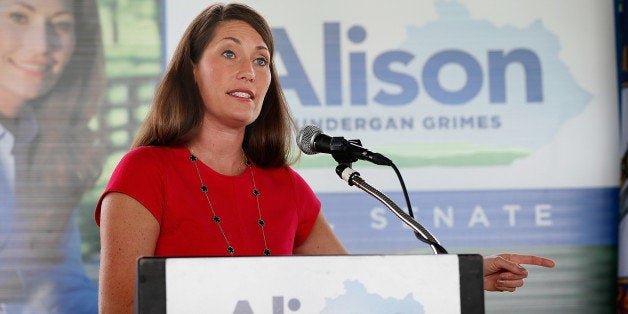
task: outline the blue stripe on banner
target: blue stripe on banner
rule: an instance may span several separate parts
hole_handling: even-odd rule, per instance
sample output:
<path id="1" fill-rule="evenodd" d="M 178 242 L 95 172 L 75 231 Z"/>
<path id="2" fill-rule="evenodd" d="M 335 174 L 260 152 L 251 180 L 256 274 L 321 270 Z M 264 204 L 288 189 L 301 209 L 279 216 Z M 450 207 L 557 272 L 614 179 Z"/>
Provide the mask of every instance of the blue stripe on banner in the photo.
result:
<path id="1" fill-rule="evenodd" d="M 618 212 L 618 188 L 585 189 L 484 190 L 480 191 L 410 191 L 410 197 L 417 221 L 433 233 L 444 247 L 515 246 L 562 246 L 613 245 L 617 243 Z M 363 191 L 347 193 L 318 193 L 325 214 L 338 236 L 352 253 L 387 252 L 421 248 L 425 245 L 417 240 L 410 229 L 382 204 Z M 400 192 L 385 193 L 402 208 L 406 209 L 405 202 Z"/>

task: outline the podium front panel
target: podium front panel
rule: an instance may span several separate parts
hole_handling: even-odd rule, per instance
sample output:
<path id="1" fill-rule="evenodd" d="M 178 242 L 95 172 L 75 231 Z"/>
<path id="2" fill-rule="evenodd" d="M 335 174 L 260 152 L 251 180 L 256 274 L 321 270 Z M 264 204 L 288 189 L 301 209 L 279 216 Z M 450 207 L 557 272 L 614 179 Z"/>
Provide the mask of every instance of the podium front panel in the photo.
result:
<path id="1" fill-rule="evenodd" d="M 300 313 L 484 313 L 482 269 L 482 257 L 478 255 L 345 255 L 339 256 L 206 257 L 192 258 L 143 258 L 139 260 L 136 300 L 136 313 L 230 313 L 241 314 L 264 313 L 275 314 Z"/>

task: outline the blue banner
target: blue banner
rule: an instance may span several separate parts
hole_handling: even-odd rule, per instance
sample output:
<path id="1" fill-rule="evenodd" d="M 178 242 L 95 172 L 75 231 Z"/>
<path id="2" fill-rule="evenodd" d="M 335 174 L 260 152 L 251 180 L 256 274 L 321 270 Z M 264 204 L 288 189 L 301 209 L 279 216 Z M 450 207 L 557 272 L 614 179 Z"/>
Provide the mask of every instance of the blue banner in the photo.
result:
<path id="1" fill-rule="evenodd" d="M 417 222 L 427 228 L 444 247 L 510 247 L 533 246 L 598 246 L 615 245 L 617 241 L 618 188 L 592 188 L 588 189 L 550 189 L 459 191 L 411 191 L 410 197 Z M 346 193 L 319 193 L 326 216 L 343 242 L 351 251 L 360 253 L 406 251 L 420 248 L 425 245 L 416 239 L 412 231 L 381 203 L 362 192 Z M 385 193 L 402 208 L 406 207 L 400 192 Z"/>

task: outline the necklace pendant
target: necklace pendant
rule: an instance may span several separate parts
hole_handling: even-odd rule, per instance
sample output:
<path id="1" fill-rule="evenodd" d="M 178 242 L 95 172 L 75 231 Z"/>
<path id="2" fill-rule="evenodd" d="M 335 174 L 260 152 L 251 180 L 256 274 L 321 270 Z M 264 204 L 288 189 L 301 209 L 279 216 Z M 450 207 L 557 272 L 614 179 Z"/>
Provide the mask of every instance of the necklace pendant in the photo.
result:
<path id="1" fill-rule="evenodd" d="M 227 249 L 228 254 L 232 256 L 234 255 L 234 251 L 235 252 L 233 247 L 232 246 L 228 246 Z"/>
<path id="2" fill-rule="evenodd" d="M 264 249 L 263 253 L 265 256 L 269 256 L 271 255 L 271 251 L 267 248 L 265 249 Z"/>

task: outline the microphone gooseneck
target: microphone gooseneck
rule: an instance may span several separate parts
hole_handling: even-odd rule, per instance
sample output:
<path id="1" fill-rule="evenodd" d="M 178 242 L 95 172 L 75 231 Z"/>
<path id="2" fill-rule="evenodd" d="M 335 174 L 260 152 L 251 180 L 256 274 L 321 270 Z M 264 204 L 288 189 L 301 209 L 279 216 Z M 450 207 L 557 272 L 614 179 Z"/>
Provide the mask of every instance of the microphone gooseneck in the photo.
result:
<path id="1" fill-rule="evenodd" d="M 411 216 L 407 214 L 387 196 L 369 184 L 361 178 L 359 173 L 346 165 L 339 164 L 336 169 L 336 172 L 340 178 L 347 182 L 351 186 L 355 186 L 372 196 L 383 204 L 402 221 L 413 230 L 417 238 L 430 246 L 435 254 L 447 254 L 448 252 L 430 232 L 430 231 L 420 224 Z"/>

